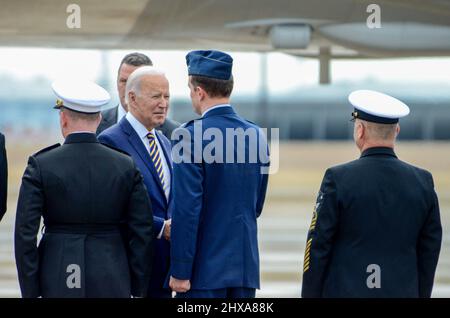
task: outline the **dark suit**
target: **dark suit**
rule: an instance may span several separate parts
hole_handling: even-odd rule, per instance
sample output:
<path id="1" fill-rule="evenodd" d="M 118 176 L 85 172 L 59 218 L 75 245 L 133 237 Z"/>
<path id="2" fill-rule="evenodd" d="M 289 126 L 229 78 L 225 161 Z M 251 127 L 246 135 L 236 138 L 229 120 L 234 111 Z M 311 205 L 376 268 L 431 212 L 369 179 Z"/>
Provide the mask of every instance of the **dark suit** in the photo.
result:
<path id="1" fill-rule="evenodd" d="M 5 139 L 4 135 L 0 133 L 0 220 L 1 220 L 6 212 L 7 206 L 7 193 L 8 179 L 7 160 L 5 143 Z"/>
<path id="2" fill-rule="evenodd" d="M 257 220 L 263 209 L 269 175 L 261 173 L 261 168 L 269 164 L 261 161 L 260 157 L 254 162 L 249 162 L 250 144 L 240 146 L 236 139 L 223 141 L 222 148 L 217 149 L 216 153 L 227 154 L 227 147 L 233 146 L 234 163 L 220 163 L 203 161 L 198 164 L 193 156 L 189 161 L 174 160 L 173 187 L 173 203 L 171 265 L 170 274 L 176 279 L 191 280 L 191 289 L 188 293 L 177 295 L 181 297 L 234 297 L 238 295 L 245 297 L 253 297 L 255 291 L 260 285 L 259 258 L 257 234 Z M 194 142 L 195 138 L 194 126 L 201 123 L 203 131 L 212 128 L 226 136 L 226 129 L 240 129 L 254 132 L 264 152 L 267 148 L 265 137 L 260 134 L 256 125 L 241 118 L 230 105 L 222 108 L 212 109 L 197 121 L 191 121 L 184 126 L 193 138 L 189 141 L 182 139 L 174 143 L 173 148 L 185 143 L 190 147 L 192 157 L 195 152 Z M 237 162 L 238 152 L 246 159 L 244 163 Z M 202 153 L 206 146 L 205 142 L 200 145 Z"/>
<path id="3" fill-rule="evenodd" d="M 163 289 L 163 285 L 169 268 L 170 248 L 170 243 L 163 238 L 155 239 L 163 227 L 164 221 L 170 219 L 169 208 L 172 198 L 171 194 L 167 200 L 159 177 L 149 153 L 134 129 L 125 117 L 118 124 L 111 127 L 100 134 L 99 139 L 102 143 L 118 148 L 130 154 L 142 174 L 153 208 L 154 250 L 153 267 L 149 290 L 149 296 L 154 298 L 167 297 L 171 297 L 171 292 L 167 289 Z M 171 172 L 171 148 L 169 140 L 157 131 L 156 135 L 162 148 L 160 155 L 164 156 Z"/>
<path id="4" fill-rule="evenodd" d="M 105 130 L 113 125 L 117 123 L 118 111 L 118 106 L 102 111 L 102 119 L 100 124 L 97 130 L 97 136 L 101 134 Z M 165 123 L 156 129 L 160 130 L 170 141 L 173 130 L 180 126 L 181 124 L 168 118 L 166 118 Z"/>
<path id="5" fill-rule="evenodd" d="M 436 268 L 441 246 L 442 232 L 438 202 L 431 173 L 398 160 L 392 148 L 373 148 L 365 150 L 359 159 L 327 170 L 321 186 L 307 240 L 305 255 L 302 293 L 302 297 L 430 297 Z M 371 275 L 377 273 L 370 265 L 378 266 L 379 279 Z M 378 286 L 372 284 L 378 280 Z"/>
<path id="6" fill-rule="evenodd" d="M 31 156 L 22 180 L 17 210 L 15 233 L 15 252 L 19 281 L 23 297 L 117 297 L 146 296 L 151 266 L 152 250 L 152 209 L 142 178 L 131 158 L 127 155 L 100 144 L 94 134 L 86 133 L 70 134 L 62 146 L 56 145 Z M 80 286 L 69 289 L 68 281 L 73 281 L 74 265 L 79 267 Z M 35 243 L 42 215 L 44 221 L 45 231 L 38 249 Z"/>

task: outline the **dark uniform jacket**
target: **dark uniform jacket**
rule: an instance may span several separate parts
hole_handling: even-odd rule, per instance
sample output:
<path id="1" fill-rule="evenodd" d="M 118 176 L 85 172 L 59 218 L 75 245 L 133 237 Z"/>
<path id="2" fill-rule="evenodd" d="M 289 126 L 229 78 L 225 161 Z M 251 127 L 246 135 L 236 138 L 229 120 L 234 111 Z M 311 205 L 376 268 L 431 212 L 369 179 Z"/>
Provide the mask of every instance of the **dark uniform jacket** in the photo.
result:
<path id="1" fill-rule="evenodd" d="M 152 209 L 141 175 L 130 157 L 99 143 L 94 134 L 84 133 L 70 134 L 62 146 L 55 145 L 31 156 L 22 180 L 17 210 L 15 233 L 15 250 L 19 281 L 23 297 L 116 297 L 145 296 L 148 285 L 151 268 L 152 248 Z M 37 249 L 36 242 L 41 216 L 45 225 L 45 231 Z"/>
<path id="2" fill-rule="evenodd" d="M 98 137 L 103 131 L 117 123 L 118 110 L 119 104 L 118 106 L 102 111 L 102 119 L 96 133 Z M 156 129 L 160 130 L 163 134 L 165 136 L 170 140 L 171 139 L 171 135 L 174 130 L 180 126 L 180 123 L 170 119 L 166 118 L 165 123 Z"/>
<path id="3" fill-rule="evenodd" d="M 302 293 L 302 297 L 430 297 L 441 245 L 442 232 L 438 202 L 431 173 L 398 160 L 392 148 L 370 148 L 363 152 L 359 160 L 328 169 L 325 174 L 319 194 L 306 244 Z"/>
<path id="4" fill-rule="evenodd" d="M 7 185 L 8 179 L 7 160 L 5 144 L 5 139 L 4 135 L 0 133 L 0 221 L 6 212 L 7 204 Z"/>

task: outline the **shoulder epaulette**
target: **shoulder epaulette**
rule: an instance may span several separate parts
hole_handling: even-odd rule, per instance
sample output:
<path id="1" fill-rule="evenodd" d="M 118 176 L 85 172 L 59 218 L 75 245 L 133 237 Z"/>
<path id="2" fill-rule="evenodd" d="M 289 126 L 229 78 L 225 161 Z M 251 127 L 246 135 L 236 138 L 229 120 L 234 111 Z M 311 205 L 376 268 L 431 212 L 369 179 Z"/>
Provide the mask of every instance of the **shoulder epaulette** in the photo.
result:
<path id="1" fill-rule="evenodd" d="M 181 125 L 180 128 L 184 128 L 189 126 L 194 123 L 194 122 L 198 120 L 202 120 L 203 118 L 201 117 L 199 118 L 197 118 L 189 121 Z"/>
<path id="2" fill-rule="evenodd" d="M 244 119 L 245 121 L 258 127 L 259 127 L 257 123 L 256 125 L 256 123 L 246 119 Z"/>
<path id="3" fill-rule="evenodd" d="M 49 151 L 56 148 L 60 147 L 61 145 L 60 143 L 56 143 L 56 144 L 50 146 L 42 149 L 39 151 L 33 154 L 33 156 L 36 156 Z"/>
<path id="4" fill-rule="evenodd" d="M 126 155 L 131 157 L 131 155 L 130 154 L 126 152 L 121 149 L 115 147 L 105 143 L 101 143 L 102 145 L 114 150 Z"/>

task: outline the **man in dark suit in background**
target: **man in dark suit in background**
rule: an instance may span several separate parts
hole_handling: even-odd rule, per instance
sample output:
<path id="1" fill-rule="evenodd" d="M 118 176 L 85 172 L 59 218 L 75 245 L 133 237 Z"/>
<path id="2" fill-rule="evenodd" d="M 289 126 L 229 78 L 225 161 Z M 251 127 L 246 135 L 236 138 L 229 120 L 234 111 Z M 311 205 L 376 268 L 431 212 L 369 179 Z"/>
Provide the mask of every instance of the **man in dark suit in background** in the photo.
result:
<path id="1" fill-rule="evenodd" d="M 5 143 L 5 139 L 4 135 L 0 133 L 0 222 L 6 212 L 7 206 L 7 186 L 8 180 L 7 159 Z"/>
<path id="2" fill-rule="evenodd" d="M 61 128 L 65 141 L 62 147 L 58 144 L 42 150 L 30 157 L 22 181 L 18 202 L 15 231 L 15 253 L 19 281 L 23 297 L 70 297 L 85 298 L 146 296 L 151 269 L 152 249 L 152 208 L 141 174 L 130 156 L 99 143 L 95 135 L 100 119 L 100 106 L 109 102 L 109 94 L 95 83 L 72 83 L 67 86 L 57 82 L 52 85 L 56 95 L 61 99 L 57 101 Z M 36 242 L 42 216 L 46 230 L 37 248 Z"/>
<path id="3" fill-rule="evenodd" d="M 399 131 L 398 119 L 409 114 L 409 108 L 397 99 L 381 93 L 366 90 L 353 92 L 348 99 L 355 108 L 352 115 L 355 121 L 354 139 L 362 155 L 359 159 L 327 170 L 320 189 L 307 239 L 304 261 L 302 293 L 302 297 L 365 297 L 430 297 L 441 246 L 442 232 L 438 202 L 431 173 L 399 160 L 394 151 L 394 143 Z"/>
<path id="4" fill-rule="evenodd" d="M 125 98 L 125 89 L 128 78 L 133 71 L 142 66 L 152 66 L 153 64 L 149 57 L 141 53 L 134 52 L 127 55 L 123 58 L 119 67 L 117 81 L 117 86 L 120 102 L 118 106 L 106 110 L 102 112 L 102 120 L 97 130 L 97 135 L 118 122 L 125 116 L 128 111 L 128 107 Z M 172 131 L 180 125 L 179 123 L 170 119 L 166 118 L 163 124 L 157 127 L 168 139 L 170 139 Z"/>

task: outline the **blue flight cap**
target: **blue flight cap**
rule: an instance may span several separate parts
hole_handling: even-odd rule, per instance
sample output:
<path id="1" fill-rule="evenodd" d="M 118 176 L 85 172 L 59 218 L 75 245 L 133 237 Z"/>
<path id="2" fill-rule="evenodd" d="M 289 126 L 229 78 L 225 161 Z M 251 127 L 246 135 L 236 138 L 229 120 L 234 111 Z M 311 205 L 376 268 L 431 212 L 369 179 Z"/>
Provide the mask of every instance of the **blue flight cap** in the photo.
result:
<path id="1" fill-rule="evenodd" d="M 232 75 L 232 68 L 233 60 L 231 56 L 223 52 L 212 50 L 198 50 L 189 52 L 186 56 L 186 63 L 188 67 L 188 74 L 191 75 L 203 76 L 213 78 L 224 80 L 229 80 Z"/>

